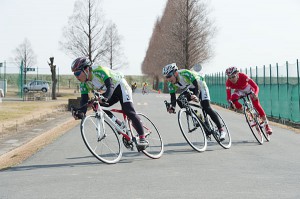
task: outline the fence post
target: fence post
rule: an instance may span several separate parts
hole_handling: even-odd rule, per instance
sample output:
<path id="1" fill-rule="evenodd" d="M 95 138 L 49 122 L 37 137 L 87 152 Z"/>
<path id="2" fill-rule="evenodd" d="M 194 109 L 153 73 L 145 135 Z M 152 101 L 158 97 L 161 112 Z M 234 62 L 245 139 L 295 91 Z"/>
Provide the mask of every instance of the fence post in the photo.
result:
<path id="1" fill-rule="evenodd" d="M 269 81 L 270 85 L 270 95 L 272 92 L 272 83 L 271 78 L 272 74 L 271 63 L 269 66 L 269 73 L 270 83 Z M 272 97 L 270 100 L 271 106 L 272 108 Z M 273 116 L 272 109 L 271 107 L 271 116 Z"/>
<path id="2" fill-rule="evenodd" d="M 297 72 L 298 86 L 298 95 L 299 109 L 298 111 L 300 112 L 300 87 L 299 72 L 299 65 L 298 58 L 296 62 L 297 64 Z"/>

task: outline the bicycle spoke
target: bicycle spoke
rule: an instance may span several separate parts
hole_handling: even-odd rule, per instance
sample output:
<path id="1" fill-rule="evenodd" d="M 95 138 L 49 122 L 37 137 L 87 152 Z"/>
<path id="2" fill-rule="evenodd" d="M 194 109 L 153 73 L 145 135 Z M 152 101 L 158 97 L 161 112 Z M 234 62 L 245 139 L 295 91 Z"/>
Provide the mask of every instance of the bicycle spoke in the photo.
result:
<path id="1" fill-rule="evenodd" d="M 195 150 L 199 152 L 202 152 L 206 150 L 207 144 L 206 136 L 204 131 L 199 120 L 195 114 L 189 115 L 191 114 L 187 113 L 186 109 L 181 109 L 178 113 L 178 120 L 179 126 L 184 137 L 190 146 Z"/>
<path id="2" fill-rule="evenodd" d="M 121 145 L 120 144 L 119 139 L 115 131 L 110 124 L 105 121 L 102 128 L 101 125 L 101 119 L 92 115 L 87 117 L 82 121 L 81 128 L 81 133 L 85 144 L 89 150 L 96 158 L 105 163 L 115 163 L 119 161 L 122 155 Z"/>

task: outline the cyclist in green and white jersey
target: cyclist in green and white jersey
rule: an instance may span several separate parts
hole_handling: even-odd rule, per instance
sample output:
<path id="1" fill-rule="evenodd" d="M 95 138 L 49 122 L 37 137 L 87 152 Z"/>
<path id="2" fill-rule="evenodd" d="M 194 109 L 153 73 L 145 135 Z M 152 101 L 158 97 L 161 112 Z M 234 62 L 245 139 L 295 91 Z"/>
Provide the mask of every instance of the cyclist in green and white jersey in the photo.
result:
<path id="1" fill-rule="evenodd" d="M 106 90 L 103 95 L 106 100 L 104 101 L 100 100 L 100 103 L 108 103 L 108 107 L 120 101 L 121 107 L 124 112 L 132 122 L 134 126 L 139 134 L 140 140 L 137 144 L 141 147 L 147 147 L 148 142 L 145 137 L 142 125 L 140 119 L 135 110 L 133 106 L 132 90 L 125 79 L 123 74 L 113 71 L 108 68 L 100 66 L 90 66 L 92 65 L 89 59 L 84 57 L 81 57 L 74 60 L 71 66 L 72 71 L 77 79 L 80 81 L 81 99 L 80 105 L 82 106 L 88 102 L 89 98 L 88 93 L 93 90 Z M 74 119 L 82 119 L 83 115 L 79 113 L 74 115 Z M 87 110 L 87 106 L 81 111 L 85 114 Z"/>
<path id="2" fill-rule="evenodd" d="M 168 110 L 169 113 L 174 113 L 176 105 L 176 90 L 181 89 L 187 89 L 193 92 L 192 96 L 188 91 L 181 93 L 186 96 L 189 101 L 193 101 L 198 102 L 200 98 L 200 103 L 202 107 L 215 123 L 219 129 L 220 133 L 220 138 L 221 140 L 225 139 L 226 133 L 222 128 L 220 121 L 218 117 L 215 112 L 210 105 L 210 99 L 209 90 L 203 78 L 199 73 L 185 69 L 178 70 L 176 63 L 166 65 L 163 69 L 162 72 L 168 82 L 168 87 L 171 98 L 171 102 L 172 106 Z M 177 102 L 180 107 L 182 107 L 181 102 Z"/>

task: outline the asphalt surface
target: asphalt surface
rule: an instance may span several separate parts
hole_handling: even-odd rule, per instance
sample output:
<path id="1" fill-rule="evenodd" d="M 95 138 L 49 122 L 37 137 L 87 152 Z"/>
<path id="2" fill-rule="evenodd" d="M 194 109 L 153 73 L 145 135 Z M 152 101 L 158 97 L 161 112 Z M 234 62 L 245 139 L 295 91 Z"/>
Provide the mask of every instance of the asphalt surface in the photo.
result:
<path id="1" fill-rule="evenodd" d="M 133 152 L 124 149 L 123 157 L 119 163 L 112 165 L 108 165 L 100 162 L 90 154 L 82 141 L 78 125 L 22 163 L 11 168 L 0 172 L 0 198 L 81 198 L 188 198 L 212 198 L 249 199 L 258 198 L 262 199 L 269 198 L 300 198 L 300 158 L 299 153 L 300 135 L 294 132 L 276 125 L 271 125 L 274 132 L 270 142 L 258 145 L 245 122 L 243 115 L 217 107 L 215 107 L 227 124 L 231 132 L 233 142 L 231 148 L 226 150 L 221 147 L 213 140 L 209 142 L 207 150 L 202 153 L 194 151 L 185 141 L 178 127 L 177 116 L 168 114 L 165 109 L 164 100 L 169 100 L 169 96 L 165 94 L 153 94 L 143 95 L 136 93 L 134 97 L 136 110 L 144 113 L 155 123 L 163 138 L 165 147 L 164 155 L 159 160 L 152 160 L 141 153 Z"/>

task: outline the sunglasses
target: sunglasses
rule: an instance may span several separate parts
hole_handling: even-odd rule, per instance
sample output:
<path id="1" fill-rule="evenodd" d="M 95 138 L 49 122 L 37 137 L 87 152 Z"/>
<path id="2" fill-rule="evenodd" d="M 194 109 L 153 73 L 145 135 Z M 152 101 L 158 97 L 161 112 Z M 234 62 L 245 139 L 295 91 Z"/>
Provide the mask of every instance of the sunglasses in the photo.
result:
<path id="1" fill-rule="evenodd" d="M 80 74 L 81 74 L 82 70 L 77 70 L 79 71 L 75 71 L 74 74 L 77 78 Z"/>
<path id="2" fill-rule="evenodd" d="M 237 75 L 237 74 L 227 77 L 230 79 L 234 79 Z"/>
<path id="3" fill-rule="evenodd" d="M 174 74 L 174 72 L 171 72 L 165 76 L 167 78 L 171 78 Z"/>

